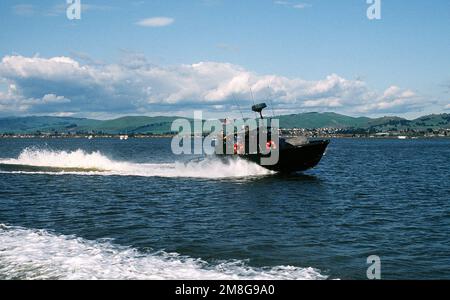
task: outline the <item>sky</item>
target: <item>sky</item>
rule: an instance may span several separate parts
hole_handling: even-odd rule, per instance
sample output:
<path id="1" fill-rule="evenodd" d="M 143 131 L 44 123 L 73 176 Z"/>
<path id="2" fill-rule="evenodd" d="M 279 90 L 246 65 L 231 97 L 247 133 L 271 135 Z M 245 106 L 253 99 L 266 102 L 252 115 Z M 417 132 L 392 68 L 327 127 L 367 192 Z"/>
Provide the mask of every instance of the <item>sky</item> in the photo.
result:
<path id="1" fill-rule="evenodd" d="M 0 116 L 50 115 L 100 118 L 104 119 L 126 115 L 179 115 L 192 116 L 194 110 L 202 110 L 207 117 L 238 116 L 242 110 L 246 115 L 253 102 L 267 102 L 279 114 L 330 111 L 355 116 L 372 116 L 396 115 L 411 118 L 427 114 L 450 112 L 450 0 L 381 0 L 381 19 L 371 20 L 367 17 L 368 0 L 282 0 L 155 0 L 151 1 L 99 0 L 81 0 L 81 19 L 69 20 L 66 0 L 20 1 L 1 0 L 0 8 Z"/>

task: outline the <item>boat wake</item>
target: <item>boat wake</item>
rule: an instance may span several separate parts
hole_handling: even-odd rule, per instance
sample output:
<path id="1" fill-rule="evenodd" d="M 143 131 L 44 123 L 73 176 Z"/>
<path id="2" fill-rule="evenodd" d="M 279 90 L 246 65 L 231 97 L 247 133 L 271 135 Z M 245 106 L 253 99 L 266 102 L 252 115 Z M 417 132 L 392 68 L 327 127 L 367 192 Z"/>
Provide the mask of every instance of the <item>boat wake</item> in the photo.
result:
<path id="1" fill-rule="evenodd" d="M 227 161 L 223 161 L 219 159 L 207 158 L 203 161 L 183 163 L 179 162 L 163 164 L 145 163 L 137 163 L 121 161 L 117 161 L 109 158 L 100 152 L 96 152 L 88 153 L 80 149 L 72 152 L 47 150 L 32 148 L 27 148 L 21 152 L 18 158 L 0 159 L 0 172 L 7 173 L 48 174 L 104 175 L 159 177 L 178 177 L 209 178 L 213 179 L 256 176 L 262 176 L 271 174 L 271 172 L 256 164 L 240 159 L 231 159 Z"/>
<path id="2" fill-rule="evenodd" d="M 213 264 L 201 260 L 183 256 L 175 253 L 155 252 L 156 253 L 141 252 L 136 249 L 118 246 L 106 241 L 90 241 L 72 236 L 57 235 L 43 230 L 35 230 L 16 227 L 10 227 L 0 224 L 0 279 L 142 279 L 159 280 L 163 279 L 182 280 L 194 279 L 203 280 L 215 279 L 220 280 L 315 280 L 328 278 L 315 269 L 284 266 L 257 268 L 251 267 L 242 261 L 230 261 Z"/>

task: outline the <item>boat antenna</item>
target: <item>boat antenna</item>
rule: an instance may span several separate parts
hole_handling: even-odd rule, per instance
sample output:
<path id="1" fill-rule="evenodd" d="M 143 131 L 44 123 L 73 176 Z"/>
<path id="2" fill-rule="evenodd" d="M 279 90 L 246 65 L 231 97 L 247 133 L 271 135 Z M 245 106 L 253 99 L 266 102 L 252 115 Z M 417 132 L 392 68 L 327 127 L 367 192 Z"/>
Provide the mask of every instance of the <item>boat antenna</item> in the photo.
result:
<path id="1" fill-rule="evenodd" d="M 243 120 L 244 120 L 244 116 L 239 104 L 235 96 L 235 94 L 233 94 L 232 97 L 240 112 L 242 119 Z"/>
<path id="2" fill-rule="evenodd" d="M 250 89 L 252 99 L 253 105 L 254 106 L 255 106 L 255 102 L 253 92 L 251 86 L 249 87 Z M 258 118 L 258 116 L 256 112 L 255 113 L 256 118 Z"/>
<path id="3" fill-rule="evenodd" d="M 269 95 L 268 100 L 271 107 L 272 115 L 273 118 L 275 118 L 274 108 L 271 97 L 270 94 L 271 96 L 270 89 L 270 83 L 268 87 L 267 87 L 269 91 Z"/>

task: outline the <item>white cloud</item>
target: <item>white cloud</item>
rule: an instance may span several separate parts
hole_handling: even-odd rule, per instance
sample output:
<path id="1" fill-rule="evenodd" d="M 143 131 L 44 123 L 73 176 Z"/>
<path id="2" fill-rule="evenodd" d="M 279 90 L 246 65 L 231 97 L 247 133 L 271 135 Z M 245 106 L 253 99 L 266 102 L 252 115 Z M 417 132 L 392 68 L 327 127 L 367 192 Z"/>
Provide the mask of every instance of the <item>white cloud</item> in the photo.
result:
<path id="1" fill-rule="evenodd" d="M 312 5 L 308 3 L 295 3 L 288 1 L 278 0 L 280 1 L 274 1 L 274 4 L 283 6 L 298 9 L 304 9 L 312 7 Z"/>
<path id="2" fill-rule="evenodd" d="M 328 111 L 332 110 L 343 113 L 364 114 L 399 112 L 403 113 L 418 109 L 426 105 L 414 91 L 394 86 L 389 87 L 381 93 L 371 90 L 364 81 L 346 79 L 336 74 L 332 74 L 320 80 L 306 80 L 299 78 L 291 78 L 275 75 L 261 75 L 234 64 L 214 62 L 202 62 L 194 64 L 169 67 L 152 66 L 142 55 L 137 55 L 135 59 L 130 58 L 119 64 L 82 64 L 70 57 L 57 57 L 49 58 L 14 56 L 5 56 L 0 63 L 0 79 L 9 85 L 8 91 L 0 95 L 0 105 L 9 105 L 10 111 L 27 112 L 42 112 L 95 113 L 122 114 L 176 111 L 195 109 L 213 110 L 218 107 L 224 107 L 229 110 L 239 101 L 241 106 L 249 106 L 252 102 L 251 90 L 256 101 L 265 101 L 270 98 L 278 111 L 294 112 L 301 110 Z"/>
<path id="3" fill-rule="evenodd" d="M 143 19 L 137 22 L 136 25 L 142 26 L 145 27 L 162 27 L 170 25 L 176 21 L 172 18 L 164 17 L 155 17 L 151 18 Z"/>
<path id="4" fill-rule="evenodd" d="M 445 107 L 445 109 L 450 109 L 450 104 L 447 104 Z"/>
<path id="5" fill-rule="evenodd" d="M 422 108 L 424 106 L 423 99 L 411 90 L 405 90 L 400 88 L 396 86 L 391 86 L 385 90 L 383 94 L 375 99 L 372 103 L 368 103 L 360 107 L 358 111 L 365 112 L 400 112 L 407 109 L 409 110 L 418 109 Z"/>
<path id="6" fill-rule="evenodd" d="M 287 5 L 291 4 L 287 1 L 283 1 L 279 0 L 281 1 L 274 1 L 275 4 L 280 5 Z"/>
<path id="7" fill-rule="evenodd" d="M 58 96 L 54 94 L 47 94 L 42 98 L 42 102 L 43 104 L 54 103 L 69 103 L 70 101 L 70 99 L 68 99 L 63 96 Z"/>
<path id="8" fill-rule="evenodd" d="M 299 4 L 295 4 L 291 7 L 298 9 L 303 9 L 307 8 L 312 7 L 312 5 L 307 3 L 297 3 Z"/>
<path id="9" fill-rule="evenodd" d="M 12 6 L 13 13 L 20 16 L 30 16 L 35 14 L 36 12 L 36 8 L 33 6 L 35 5 L 27 4 L 20 4 Z"/>
<path id="10" fill-rule="evenodd" d="M 37 15 L 42 16 L 53 17 L 65 15 L 68 6 L 65 1 L 57 1 L 59 2 L 52 5 L 48 6 L 41 4 L 37 5 L 29 4 L 20 4 L 12 6 L 13 13 L 17 15 L 24 16 L 30 16 Z M 97 11 L 109 11 L 117 8 L 113 6 L 104 5 L 86 4 L 83 0 L 81 4 L 82 13 Z"/>

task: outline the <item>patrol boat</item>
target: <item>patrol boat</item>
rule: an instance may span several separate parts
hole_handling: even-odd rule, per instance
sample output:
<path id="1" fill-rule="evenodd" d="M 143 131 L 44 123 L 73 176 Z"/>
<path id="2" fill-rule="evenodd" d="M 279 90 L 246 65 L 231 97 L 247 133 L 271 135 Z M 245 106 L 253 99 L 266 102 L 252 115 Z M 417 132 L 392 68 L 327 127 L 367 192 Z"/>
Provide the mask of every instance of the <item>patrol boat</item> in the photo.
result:
<path id="1" fill-rule="evenodd" d="M 249 143 L 251 134 L 249 128 L 244 128 L 245 134 L 240 134 L 236 131 L 232 134 L 222 136 L 221 142 L 216 144 L 216 155 L 222 158 L 238 157 L 244 159 L 254 162 L 269 170 L 282 173 L 292 173 L 306 171 L 318 165 L 324 155 L 331 140 L 313 140 L 302 137 L 295 137 L 291 138 L 285 137 L 280 137 L 278 141 L 272 140 L 271 128 L 269 124 L 267 127 L 258 127 L 253 136 L 257 137 L 257 149 L 250 150 Z M 263 158 L 268 159 L 271 155 L 270 150 L 276 150 L 280 152 L 276 163 L 272 164 L 263 163 Z M 261 119 L 264 120 L 262 112 L 267 106 L 264 102 L 253 106 L 251 110 L 259 114 Z M 259 142 L 260 130 L 266 131 L 261 136 L 267 135 L 266 149 L 262 149 Z M 227 140 L 231 139 L 234 141 L 234 148 L 231 154 L 227 154 Z M 245 136 L 245 141 L 240 140 L 238 136 Z M 218 151 L 219 147 L 222 147 L 221 151 Z"/>

